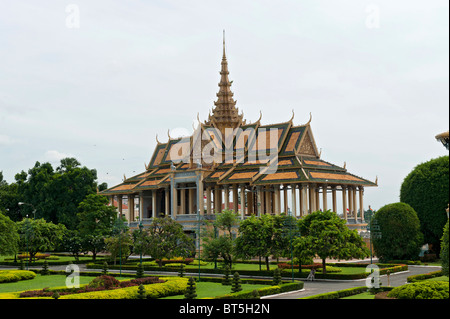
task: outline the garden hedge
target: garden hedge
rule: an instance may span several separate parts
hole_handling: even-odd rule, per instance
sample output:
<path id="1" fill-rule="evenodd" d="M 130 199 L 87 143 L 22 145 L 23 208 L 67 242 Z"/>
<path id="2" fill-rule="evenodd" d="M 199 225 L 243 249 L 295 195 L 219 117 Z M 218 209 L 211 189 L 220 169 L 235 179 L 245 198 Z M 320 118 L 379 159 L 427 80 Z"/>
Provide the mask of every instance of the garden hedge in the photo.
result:
<path id="1" fill-rule="evenodd" d="M 299 290 L 303 289 L 304 283 L 300 281 L 300 282 L 289 283 L 257 289 L 258 293 L 260 297 L 271 295 L 278 294 L 291 291 Z M 212 299 L 252 299 L 253 295 L 253 290 L 245 290 L 247 291 L 242 291 L 235 293 L 218 296 Z"/>
<path id="2" fill-rule="evenodd" d="M 441 270 L 439 271 L 437 271 L 424 274 L 420 274 L 407 277 L 407 282 L 410 283 L 424 280 L 437 277 L 443 276 L 443 271 Z"/>
<path id="3" fill-rule="evenodd" d="M 36 274 L 35 272 L 24 270 L 0 270 L 0 283 L 16 282 L 22 280 L 27 280 L 35 278 Z"/>
<path id="4" fill-rule="evenodd" d="M 164 278 L 167 282 L 147 285 L 144 285 L 147 297 L 147 299 L 154 299 L 174 295 L 183 294 L 187 287 L 188 278 L 172 277 Z M 60 299 L 137 299 L 139 286 L 134 286 L 125 288 L 92 292 L 68 295 L 61 296 Z"/>
<path id="5" fill-rule="evenodd" d="M 397 287 L 396 287 L 386 296 L 400 299 L 449 299 L 449 283 L 442 281 L 422 281 L 420 282 L 416 282 Z"/>

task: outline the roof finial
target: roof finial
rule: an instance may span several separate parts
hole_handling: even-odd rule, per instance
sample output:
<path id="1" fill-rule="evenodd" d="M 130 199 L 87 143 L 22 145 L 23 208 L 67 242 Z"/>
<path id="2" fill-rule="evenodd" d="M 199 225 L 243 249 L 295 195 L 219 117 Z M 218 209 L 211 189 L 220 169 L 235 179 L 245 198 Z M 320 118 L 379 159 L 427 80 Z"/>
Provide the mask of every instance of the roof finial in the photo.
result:
<path id="1" fill-rule="evenodd" d="M 223 56 L 225 59 L 226 54 L 225 56 L 225 30 L 223 30 Z"/>

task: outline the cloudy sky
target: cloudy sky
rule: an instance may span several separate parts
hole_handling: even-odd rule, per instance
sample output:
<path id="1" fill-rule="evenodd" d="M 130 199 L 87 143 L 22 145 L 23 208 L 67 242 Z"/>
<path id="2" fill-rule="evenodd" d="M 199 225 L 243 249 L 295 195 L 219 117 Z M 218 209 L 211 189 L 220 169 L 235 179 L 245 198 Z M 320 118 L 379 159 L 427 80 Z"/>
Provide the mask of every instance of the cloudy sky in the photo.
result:
<path id="1" fill-rule="evenodd" d="M 167 130 L 191 133 L 199 111 L 201 121 L 206 119 L 217 96 L 222 48 L 222 29 L 226 30 L 227 57 L 237 105 L 249 122 L 257 120 L 262 110 L 262 124 L 285 122 L 291 117 L 291 109 L 295 110 L 294 125 L 307 123 L 311 111 L 313 133 L 324 160 L 341 166 L 346 161 L 349 172 L 373 181 L 378 176 L 379 187 L 366 190 L 364 203 L 377 209 L 386 204 L 398 201 L 400 186 L 404 178 L 417 164 L 449 153 L 433 136 L 449 129 L 449 42 L 449 5 L 447 0 L 412 1 L 358 0 L 237 1 L 185 0 L 120 1 L 2 0 L 0 7 L 0 169 L 8 182 L 13 182 L 15 173 L 31 168 L 36 161 L 49 161 L 56 167 L 62 157 L 74 155 L 82 164 L 98 170 L 99 182 L 106 182 L 111 186 L 121 182 L 124 174 L 129 177 L 143 171 L 156 145 L 156 133 L 162 142 L 167 141 Z"/>

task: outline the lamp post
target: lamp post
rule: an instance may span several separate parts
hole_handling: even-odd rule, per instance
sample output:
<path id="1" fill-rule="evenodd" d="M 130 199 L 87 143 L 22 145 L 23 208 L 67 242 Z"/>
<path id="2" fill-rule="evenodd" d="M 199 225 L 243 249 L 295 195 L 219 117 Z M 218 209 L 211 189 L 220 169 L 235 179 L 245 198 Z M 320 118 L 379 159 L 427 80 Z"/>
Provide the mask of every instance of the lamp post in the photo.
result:
<path id="1" fill-rule="evenodd" d="M 28 205 L 28 206 L 32 207 L 33 211 L 33 219 L 35 219 L 36 215 L 36 211 L 35 207 L 31 204 L 23 202 L 19 202 L 18 205 L 20 206 L 24 205 Z M 28 219 L 28 214 L 27 217 Z"/>
<path id="2" fill-rule="evenodd" d="M 141 220 L 139 224 L 140 238 L 140 265 L 142 266 L 143 249 L 143 239 L 142 241 L 143 224 Z"/>
<path id="3" fill-rule="evenodd" d="M 29 252 L 29 248 L 28 244 L 29 240 L 29 233 L 30 223 L 28 217 L 28 213 L 26 216 L 26 228 L 25 232 L 26 242 L 26 265 L 26 270 L 28 270 L 28 264 L 29 260 L 28 256 Z M 18 205 L 20 206 L 27 205 L 33 208 L 33 220 L 35 220 L 36 208 L 31 204 L 23 202 L 19 202 Z"/>

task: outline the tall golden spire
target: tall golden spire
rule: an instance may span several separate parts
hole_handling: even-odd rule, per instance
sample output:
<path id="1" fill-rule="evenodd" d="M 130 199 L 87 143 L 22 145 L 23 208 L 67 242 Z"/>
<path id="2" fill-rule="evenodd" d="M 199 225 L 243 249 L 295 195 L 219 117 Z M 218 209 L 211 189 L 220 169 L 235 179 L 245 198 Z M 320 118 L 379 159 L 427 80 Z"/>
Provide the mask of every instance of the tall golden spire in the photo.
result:
<path id="1" fill-rule="evenodd" d="M 213 114 L 209 116 L 208 121 L 204 123 L 207 124 L 214 125 L 222 131 L 226 128 L 235 128 L 241 124 L 243 116 L 243 114 L 239 115 L 238 110 L 235 106 L 236 102 L 233 98 L 233 93 L 231 90 L 231 83 L 228 77 L 229 73 L 225 49 L 225 31 L 223 31 L 223 55 L 221 65 L 219 88 L 219 92 L 216 94 L 218 98 L 214 103 L 216 107 L 212 110 Z"/>

